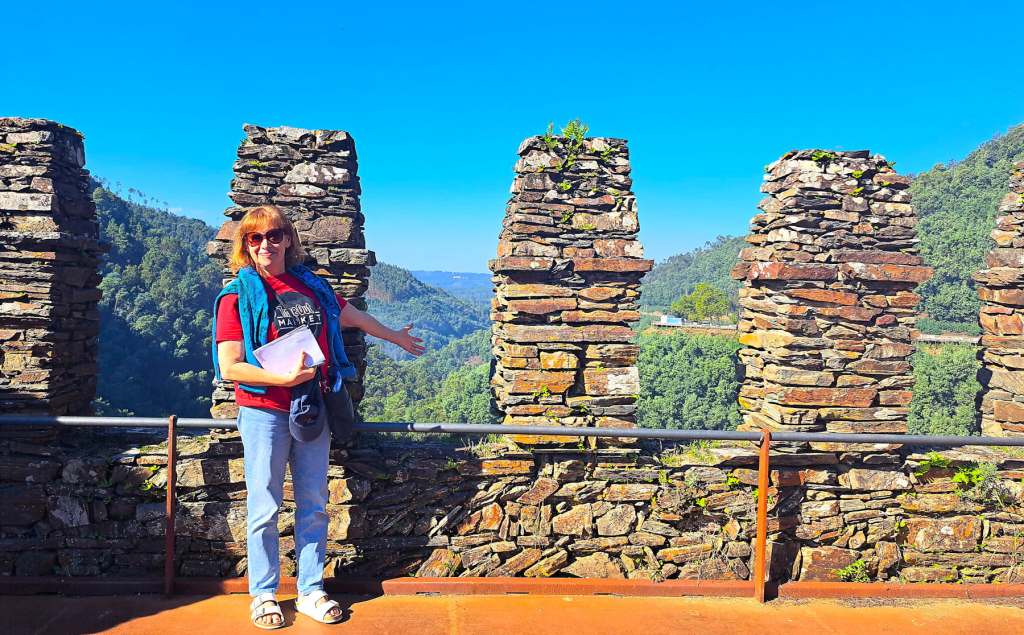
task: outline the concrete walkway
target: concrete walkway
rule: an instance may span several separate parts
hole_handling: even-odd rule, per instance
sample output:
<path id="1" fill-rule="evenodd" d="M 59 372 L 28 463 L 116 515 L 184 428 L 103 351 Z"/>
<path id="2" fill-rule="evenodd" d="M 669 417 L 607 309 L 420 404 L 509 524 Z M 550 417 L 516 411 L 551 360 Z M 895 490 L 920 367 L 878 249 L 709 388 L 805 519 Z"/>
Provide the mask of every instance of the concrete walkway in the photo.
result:
<path id="1" fill-rule="evenodd" d="M 775 601 L 763 606 L 747 599 L 655 598 L 596 596 L 505 596 L 334 596 L 346 610 L 346 621 L 336 626 L 323 626 L 295 613 L 290 601 L 283 601 L 287 627 L 281 633 L 389 634 L 408 635 L 472 634 L 583 635 L 636 633 L 646 635 L 671 634 L 729 635 L 814 634 L 886 635 L 930 634 L 1011 635 L 1024 632 L 1024 609 L 1015 606 L 957 601 L 844 604 L 832 601 Z M 257 633 L 248 620 L 247 595 L 161 597 L 144 595 L 110 597 L 0 596 L 0 632 L 7 635 L 101 633 L 187 635 Z"/>

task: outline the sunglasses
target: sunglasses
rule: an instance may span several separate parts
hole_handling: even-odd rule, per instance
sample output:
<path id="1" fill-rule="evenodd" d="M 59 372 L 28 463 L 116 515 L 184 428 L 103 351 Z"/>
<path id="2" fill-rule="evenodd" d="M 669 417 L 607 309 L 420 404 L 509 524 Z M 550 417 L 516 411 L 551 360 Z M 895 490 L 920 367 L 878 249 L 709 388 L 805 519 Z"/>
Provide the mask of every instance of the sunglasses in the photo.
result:
<path id="1" fill-rule="evenodd" d="M 254 232 L 246 234 L 245 239 L 249 247 L 259 247 L 265 238 L 270 243 L 274 245 L 280 244 L 283 240 L 285 236 L 285 231 L 280 228 L 270 229 L 265 233 Z"/>

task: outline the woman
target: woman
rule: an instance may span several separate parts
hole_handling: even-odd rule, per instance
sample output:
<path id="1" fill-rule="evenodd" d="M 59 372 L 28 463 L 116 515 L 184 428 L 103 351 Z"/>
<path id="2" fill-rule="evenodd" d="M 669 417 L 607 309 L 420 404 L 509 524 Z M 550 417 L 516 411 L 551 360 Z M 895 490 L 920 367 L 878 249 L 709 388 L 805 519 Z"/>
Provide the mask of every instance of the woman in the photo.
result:
<path id="1" fill-rule="evenodd" d="M 279 580 L 277 515 L 283 499 L 284 466 L 290 461 L 295 503 L 295 549 L 298 569 L 296 610 L 327 624 L 342 620 L 341 608 L 322 591 L 328 521 L 326 512 L 330 430 L 324 425 L 320 434 L 304 441 L 293 437 L 288 425 L 292 388 L 319 378 L 325 390 L 345 390 L 343 380 L 356 374 L 345 353 L 339 327 L 354 327 L 376 337 L 391 341 L 415 356 L 425 351 L 420 339 L 410 334 L 412 324 L 394 331 L 335 295 L 327 283 L 302 264 L 305 256 L 295 229 L 278 207 L 266 205 L 249 209 L 240 223 L 230 255 L 230 265 L 236 276 L 217 297 L 214 308 L 214 376 L 236 382 L 235 395 L 239 408 L 238 425 L 243 442 L 247 503 L 247 547 L 249 584 L 253 624 L 267 630 L 284 626 L 283 617 L 275 596 Z M 261 368 L 252 350 L 300 326 L 309 326 L 318 341 L 326 359 L 320 368 L 305 368 L 303 359 L 297 359 L 293 370 L 281 375 Z"/>

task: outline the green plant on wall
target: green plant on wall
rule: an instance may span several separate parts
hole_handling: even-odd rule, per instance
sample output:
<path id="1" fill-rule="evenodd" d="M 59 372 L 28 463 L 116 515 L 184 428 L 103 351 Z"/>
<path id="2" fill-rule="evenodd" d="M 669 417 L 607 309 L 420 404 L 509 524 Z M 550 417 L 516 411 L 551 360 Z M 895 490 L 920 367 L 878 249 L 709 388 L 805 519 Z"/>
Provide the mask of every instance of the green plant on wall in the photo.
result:
<path id="1" fill-rule="evenodd" d="M 927 454 L 925 459 L 920 462 L 914 472 L 915 476 L 925 476 L 933 469 L 945 469 L 951 466 L 951 461 L 935 451 L 932 451 Z"/>
<path id="2" fill-rule="evenodd" d="M 554 124 L 550 122 L 546 131 L 541 137 L 542 140 L 548 148 L 548 150 L 553 152 L 557 150 L 558 146 L 558 142 L 556 137 L 553 132 Z"/>
<path id="3" fill-rule="evenodd" d="M 858 559 L 845 567 L 833 570 L 833 572 L 841 581 L 848 582 L 870 582 L 870 576 L 868 571 L 866 562 L 862 559 Z"/>
<path id="4" fill-rule="evenodd" d="M 836 159 L 838 154 L 830 151 L 821 150 L 817 150 L 812 153 L 811 158 L 814 161 L 820 163 L 827 163 Z"/>
<path id="5" fill-rule="evenodd" d="M 951 479 L 958 487 L 957 493 L 962 497 L 981 502 L 992 501 L 1003 508 L 1012 496 L 1001 482 L 998 475 L 998 467 L 993 463 L 980 463 L 973 465 L 960 466 Z"/>
<path id="6" fill-rule="evenodd" d="M 583 144 L 590 127 L 579 119 L 574 119 L 567 124 L 562 130 L 562 136 L 566 143 L 570 154 L 578 154 Z"/>
<path id="7" fill-rule="evenodd" d="M 578 158 L 583 148 L 589 128 L 587 124 L 578 119 L 573 119 L 563 127 L 559 136 L 554 135 L 554 123 L 549 123 L 547 130 L 540 137 L 542 141 L 550 152 L 555 153 L 561 148 L 565 148 L 566 156 L 556 165 L 556 170 L 560 172 L 573 166 Z"/>

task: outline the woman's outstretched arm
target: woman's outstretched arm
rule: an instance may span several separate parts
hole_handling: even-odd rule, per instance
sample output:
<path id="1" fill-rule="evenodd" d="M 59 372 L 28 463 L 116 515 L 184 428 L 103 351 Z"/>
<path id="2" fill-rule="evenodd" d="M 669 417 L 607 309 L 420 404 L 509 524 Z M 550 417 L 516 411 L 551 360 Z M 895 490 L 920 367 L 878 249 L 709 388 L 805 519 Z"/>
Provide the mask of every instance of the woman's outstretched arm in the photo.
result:
<path id="1" fill-rule="evenodd" d="M 392 342 L 411 354 L 415 356 L 421 355 L 425 350 L 421 339 L 410 334 L 413 325 L 409 324 L 402 328 L 397 330 L 392 329 L 382 324 L 372 316 L 346 303 L 342 309 L 340 319 L 342 327 L 357 328 L 372 336 Z"/>

